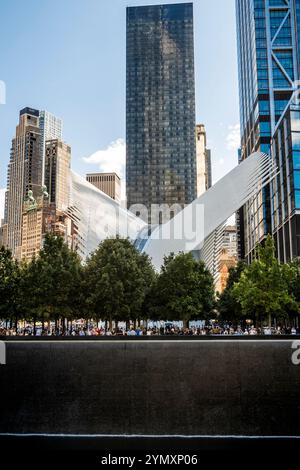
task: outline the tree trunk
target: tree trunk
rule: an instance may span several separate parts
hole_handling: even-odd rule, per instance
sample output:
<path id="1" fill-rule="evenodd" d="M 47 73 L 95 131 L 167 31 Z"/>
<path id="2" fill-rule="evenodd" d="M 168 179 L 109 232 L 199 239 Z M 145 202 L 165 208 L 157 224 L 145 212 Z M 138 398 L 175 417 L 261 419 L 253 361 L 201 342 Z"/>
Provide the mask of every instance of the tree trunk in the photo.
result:
<path id="1" fill-rule="evenodd" d="M 34 325 L 33 331 L 33 335 L 36 336 L 36 319 L 34 316 L 34 322 L 33 327 Z"/>

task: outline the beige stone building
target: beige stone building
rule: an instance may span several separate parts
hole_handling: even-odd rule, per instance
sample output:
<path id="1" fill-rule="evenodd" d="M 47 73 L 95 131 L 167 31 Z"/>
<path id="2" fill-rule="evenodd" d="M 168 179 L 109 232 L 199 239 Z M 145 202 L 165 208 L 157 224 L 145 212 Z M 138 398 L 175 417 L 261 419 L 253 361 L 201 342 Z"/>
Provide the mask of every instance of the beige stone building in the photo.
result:
<path id="1" fill-rule="evenodd" d="M 226 249 L 222 249 L 219 260 L 219 270 L 217 282 L 215 288 L 217 292 L 221 293 L 223 292 L 227 285 L 229 274 L 229 269 L 235 267 L 237 264 L 237 257 L 229 254 L 227 250 Z"/>
<path id="2" fill-rule="evenodd" d="M 45 187 L 40 187 L 40 193 L 36 199 L 30 192 L 24 203 L 22 219 L 22 240 L 20 258 L 30 260 L 33 256 L 37 256 L 42 247 L 44 238 L 47 233 L 52 233 L 63 237 L 66 243 L 72 248 L 72 224 L 66 213 L 69 202 L 69 186 L 71 154 L 71 147 L 58 139 L 54 139 L 46 142 L 45 149 L 45 176 L 44 174 Z"/>
<path id="3" fill-rule="evenodd" d="M 230 225 L 223 228 L 221 249 L 219 257 L 219 261 L 218 276 L 216 286 L 216 292 L 222 293 L 226 287 L 229 275 L 229 269 L 237 265 L 237 231 L 236 226 Z"/>
<path id="4" fill-rule="evenodd" d="M 13 138 L 8 169 L 8 183 L 6 195 L 4 229 L 5 234 L 4 243 L 10 249 L 16 258 L 20 258 L 22 238 L 22 217 L 23 203 L 28 191 L 32 191 L 34 197 L 36 196 L 42 184 L 42 159 L 40 149 L 40 142 L 41 134 L 39 126 L 39 111 L 29 108 L 25 108 L 20 111 L 19 122 L 16 128 L 15 138 Z"/>
<path id="5" fill-rule="evenodd" d="M 24 204 L 22 219 L 22 241 L 20 257 L 28 261 L 37 256 L 42 246 L 44 237 L 47 232 L 51 232 L 52 225 L 55 219 L 55 206 L 49 204 L 48 199 L 46 202 L 43 197 L 39 197 L 38 200 L 31 203 L 27 201 Z"/>
<path id="6" fill-rule="evenodd" d="M 0 247 L 2 246 L 6 246 L 7 236 L 7 224 L 4 224 L 3 220 L 1 221 L 0 232 Z"/>
<path id="7" fill-rule="evenodd" d="M 100 190 L 105 193 L 113 199 L 120 203 L 121 199 L 121 180 L 119 176 L 115 173 L 92 173 L 86 175 L 86 180 L 92 184 Z"/>
<path id="8" fill-rule="evenodd" d="M 22 241 L 20 257 L 29 261 L 34 257 L 38 256 L 39 252 L 43 245 L 44 238 L 48 232 L 63 238 L 70 248 L 73 248 L 72 224 L 71 221 L 66 214 L 57 210 L 54 203 L 49 203 L 49 200 L 41 197 L 31 205 L 26 202 L 24 204 L 22 220 Z"/>
<path id="9" fill-rule="evenodd" d="M 44 167 L 45 141 L 50 138 L 61 138 L 62 132 L 62 121 L 46 111 L 41 111 L 27 107 L 20 111 L 19 120 L 12 143 L 8 168 L 7 189 L 5 200 L 5 208 L 4 221 L 2 225 L 2 243 L 11 250 L 15 258 L 20 259 L 22 250 L 23 203 L 25 199 L 30 191 L 32 192 L 32 197 L 36 199 L 40 193 L 44 175 L 43 172 Z"/>

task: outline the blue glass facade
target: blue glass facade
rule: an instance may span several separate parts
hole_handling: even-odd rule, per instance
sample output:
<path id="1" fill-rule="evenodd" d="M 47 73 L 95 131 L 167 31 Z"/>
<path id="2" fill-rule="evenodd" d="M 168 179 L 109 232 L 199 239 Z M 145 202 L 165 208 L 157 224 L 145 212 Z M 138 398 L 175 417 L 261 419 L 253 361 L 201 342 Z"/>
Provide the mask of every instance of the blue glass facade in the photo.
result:
<path id="1" fill-rule="evenodd" d="M 297 19 L 299 22 L 300 8 L 300 0 L 236 0 L 238 48 L 240 105 L 241 139 L 241 160 L 245 159 L 253 152 L 257 150 L 271 154 L 271 141 L 291 99 L 295 80 L 299 78 L 299 57 Z M 241 209 L 243 224 L 243 249 L 240 249 L 241 256 L 251 262 L 256 244 L 263 241 L 267 233 L 272 233 L 273 225 L 271 201 L 272 197 L 272 188 L 268 187 L 261 194 Z"/>
<path id="2" fill-rule="evenodd" d="M 183 206 L 192 202 L 196 197 L 196 162 L 194 54 L 193 19 L 193 6 L 190 2 L 182 4 L 132 7 L 127 8 L 127 54 L 126 133 L 127 154 L 126 161 L 127 204 L 129 208 L 135 205 L 144 204 L 150 212 L 151 204 L 179 204 Z"/>
<path id="3" fill-rule="evenodd" d="M 272 222 L 273 234 L 276 244 L 277 253 L 278 257 L 283 263 L 300 256 L 300 106 L 296 104 L 291 104 L 287 109 L 276 129 L 272 141 L 272 155 L 275 160 L 279 170 L 278 174 L 272 184 Z"/>

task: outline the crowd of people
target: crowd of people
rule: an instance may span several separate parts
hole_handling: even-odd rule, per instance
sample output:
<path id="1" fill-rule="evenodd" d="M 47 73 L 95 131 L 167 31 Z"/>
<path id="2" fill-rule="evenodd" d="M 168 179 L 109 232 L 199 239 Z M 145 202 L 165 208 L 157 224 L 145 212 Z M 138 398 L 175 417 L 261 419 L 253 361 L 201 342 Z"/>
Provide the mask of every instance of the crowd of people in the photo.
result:
<path id="1" fill-rule="evenodd" d="M 209 336 L 213 335 L 220 336 L 241 336 L 282 335 L 300 335 L 300 328 L 283 326 L 271 327 L 254 327 L 253 325 L 248 327 L 225 325 L 204 325 L 200 327 L 195 327 L 185 328 L 168 324 L 167 326 L 137 327 L 109 329 L 92 325 L 86 326 L 77 326 L 71 329 L 51 328 L 35 328 L 31 325 L 16 328 L 4 326 L 0 327 L 0 336 L 69 336 L 73 337 L 98 336 Z"/>

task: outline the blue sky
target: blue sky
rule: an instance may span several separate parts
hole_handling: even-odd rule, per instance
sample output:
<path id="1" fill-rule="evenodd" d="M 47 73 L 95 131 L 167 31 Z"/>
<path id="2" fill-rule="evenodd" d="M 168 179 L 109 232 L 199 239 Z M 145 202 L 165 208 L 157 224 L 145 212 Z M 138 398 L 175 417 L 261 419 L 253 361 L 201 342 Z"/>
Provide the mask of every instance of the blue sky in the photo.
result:
<path id="1" fill-rule="evenodd" d="M 126 6 L 167 3 L 181 3 L 176 0 L 155 1 L 133 0 L 9 0 L 0 0 L 1 27 L 0 32 L 0 79 L 6 83 L 6 104 L 0 105 L 0 188 L 5 188 L 10 146 L 21 107 L 27 106 L 48 110 L 64 120 L 64 138 L 72 147 L 72 168 L 81 174 L 98 169 L 122 171 L 124 156 L 125 118 L 125 62 Z M 239 120 L 236 48 L 236 33 L 234 0 L 194 0 L 197 122 L 206 124 L 209 145 L 212 149 L 213 169 L 213 179 L 217 180 L 237 163 L 238 124 Z"/>

